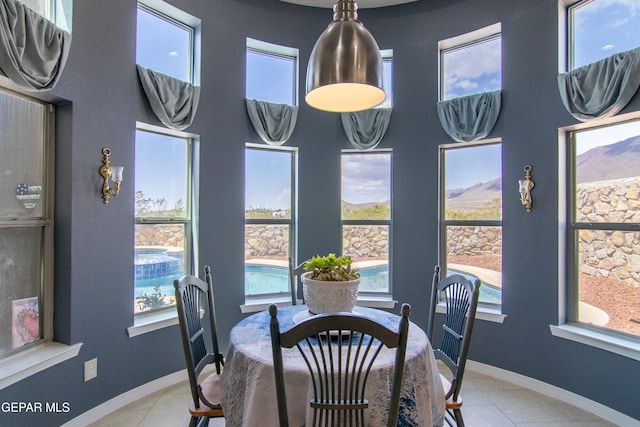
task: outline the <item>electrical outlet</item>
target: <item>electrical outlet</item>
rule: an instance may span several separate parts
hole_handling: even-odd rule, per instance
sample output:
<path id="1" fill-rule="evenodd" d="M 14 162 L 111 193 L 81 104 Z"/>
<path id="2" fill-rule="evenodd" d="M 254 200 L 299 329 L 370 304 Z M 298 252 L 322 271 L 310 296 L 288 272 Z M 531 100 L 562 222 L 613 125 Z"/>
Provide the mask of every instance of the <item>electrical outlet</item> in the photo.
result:
<path id="1" fill-rule="evenodd" d="M 97 377 L 97 358 L 96 358 L 89 360 L 84 363 L 84 382 L 86 382 L 92 379 Z"/>

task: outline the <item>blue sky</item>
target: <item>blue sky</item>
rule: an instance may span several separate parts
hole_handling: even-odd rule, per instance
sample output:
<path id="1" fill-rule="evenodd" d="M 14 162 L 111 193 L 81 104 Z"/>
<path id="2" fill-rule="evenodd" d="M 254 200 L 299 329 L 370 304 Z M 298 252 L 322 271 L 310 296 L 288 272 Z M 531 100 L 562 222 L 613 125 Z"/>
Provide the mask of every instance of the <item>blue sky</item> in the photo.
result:
<path id="1" fill-rule="evenodd" d="M 287 151 L 272 151 L 256 149 L 248 149 L 245 156 L 245 209 L 258 208 L 287 209 L 291 207 L 291 153 Z"/>
<path id="2" fill-rule="evenodd" d="M 640 37 L 640 0 L 595 0 L 576 10 L 576 64 L 598 60 L 615 53 L 637 47 Z M 184 80 L 188 80 L 189 37 L 187 32 L 145 12 L 138 14 L 138 52 L 137 63 Z M 501 44 L 499 40 L 490 40 L 474 48 L 452 51 L 447 60 L 447 87 L 445 91 L 448 96 L 461 96 L 501 88 Z M 246 195 L 247 205 L 275 208 L 287 208 L 290 191 L 288 159 L 260 155 L 253 161 L 247 162 L 247 182 L 251 182 Z M 295 70 L 289 61 L 274 61 L 273 57 L 261 55 L 249 55 L 246 62 L 250 73 L 245 95 L 274 102 L 291 103 L 294 96 L 291 83 Z M 499 145 L 485 149 L 451 150 L 447 158 L 455 164 L 468 165 L 447 176 L 447 188 L 465 188 L 497 178 L 501 175 Z M 377 162 L 369 161 L 343 167 L 343 197 L 354 204 L 389 199 L 389 179 L 378 175 L 389 168 L 380 168 Z M 597 132 L 583 133 L 580 146 L 585 150 L 595 145 L 602 145 L 604 140 L 596 138 Z M 609 134 L 608 144 L 624 139 L 629 132 L 638 134 L 638 130 L 624 131 L 619 135 Z M 149 183 L 149 193 L 165 194 L 166 190 L 151 189 L 154 183 Z M 171 159 L 159 158 L 157 164 L 163 164 Z M 149 156 L 159 155 L 150 150 Z M 140 170 L 140 176 L 146 173 Z"/>
<path id="3" fill-rule="evenodd" d="M 640 39 L 640 2 L 636 0 L 597 0 L 578 8 L 575 12 L 576 30 L 574 35 L 576 42 L 576 66 L 581 66 L 602 59 L 611 55 L 638 47 Z"/>
<path id="4" fill-rule="evenodd" d="M 501 144 L 491 144 L 489 145 L 482 145 L 458 149 L 450 149 L 446 151 L 446 159 L 445 176 L 446 190 L 462 188 L 469 188 L 475 184 L 487 182 L 495 179 L 501 177 L 502 173 L 501 156 Z"/>
<path id="5" fill-rule="evenodd" d="M 135 189 L 143 191 L 145 198 L 158 199 L 166 199 L 170 210 L 178 200 L 182 199 L 186 206 L 187 182 L 187 149 L 186 140 L 165 135 L 137 130 L 136 135 Z M 134 178 L 131 174 L 128 179 L 126 169 L 124 172 L 123 181 Z"/>

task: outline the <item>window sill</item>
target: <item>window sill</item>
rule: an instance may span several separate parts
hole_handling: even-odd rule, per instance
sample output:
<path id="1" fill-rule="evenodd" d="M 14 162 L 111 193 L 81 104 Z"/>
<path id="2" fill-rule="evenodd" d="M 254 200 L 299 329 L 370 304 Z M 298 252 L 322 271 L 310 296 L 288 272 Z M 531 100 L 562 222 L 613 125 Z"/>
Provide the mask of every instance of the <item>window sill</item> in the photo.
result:
<path id="1" fill-rule="evenodd" d="M 251 313 L 263 311 L 268 309 L 270 304 L 274 303 L 280 306 L 291 306 L 291 301 L 289 297 L 271 298 L 262 299 L 256 298 L 249 300 L 244 304 L 239 306 L 242 313 Z M 398 302 L 387 295 L 383 296 L 373 296 L 367 295 L 358 298 L 356 305 L 361 306 L 374 308 L 393 309 Z M 299 305 L 303 303 L 301 300 L 298 300 Z"/>
<path id="2" fill-rule="evenodd" d="M 550 325 L 551 335 L 594 347 L 636 360 L 640 362 L 640 343 L 631 341 L 604 333 L 581 327 L 574 324 L 567 324 L 559 326 Z"/>
<path id="3" fill-rule="evenodd" d="M 497 323 L 504 323 L 504 320 L 507 316 L 498 310 L 485 307 L 478 307 L 476 313 L 476 320 L 482 320 Z M 440 303 L 436 308 L 436 312 L 442 314 L 446 313 L 446 308 L 444 303 Z"/>
<path id="4" fill-rule="evenodd" d="M 241 313 L 253 313 L 267 310 L 272 303 L 276 304 L 282 307 L 291 305 L 291 296 L 281 296 L 279 297 L 251 298 L 245 301 L 245 304 L 240 305 Z M 299 300 L 299 304 L 303 302 Z"/>
<path id="5" fill-rule="evenodd" d="M 364 295 L 359 297 L 355 305 L 365 307 L 387 309 L 392 309 L 397 305 L 397 300 L 392 299 L 390 294 L 377 296 L 373 295 Z"/>
<path id="6" fill-rule="evenodd" d="M 128 328 L 127 331 L 129 338 L 133 338 L 133 337 L 165 328 L 178 324 L 178 319 L 176 309 L 171 310 L 166 310 L 149 314 L 140 314 L 135 316 L 134 325 Z"/>
<path id="7" fill-rule="evenodd" d="M 53 342 L 48 342 L 33 347 L 33 348 L 17 353 L 0 361 L 0 390 L 1 390 L 28 377 L 77 356 L 83 343 L 69 345 Z"/>

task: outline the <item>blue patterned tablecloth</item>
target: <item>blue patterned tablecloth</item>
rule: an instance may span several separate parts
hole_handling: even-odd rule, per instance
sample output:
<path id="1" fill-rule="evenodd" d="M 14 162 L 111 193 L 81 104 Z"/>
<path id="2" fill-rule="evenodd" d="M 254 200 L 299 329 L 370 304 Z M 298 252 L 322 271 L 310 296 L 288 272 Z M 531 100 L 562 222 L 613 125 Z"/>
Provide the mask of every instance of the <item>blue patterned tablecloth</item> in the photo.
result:
<path id="1" fill-rule="evenodd" d="M 239 322 L 231 331 L 229 350 L 226 357 L 223 375 L 223 394 L 222 403 L 227 427 L 269 427 L 279 425 L 278 418 L 269 325 L 270 319 L 268 312 L 264 311 L 253 315 Z M 413 323 L 410 324 L 398 426 L 443 426 L 445 400 L 431 346 L 423 330 Z M 308 370 L 297 349 L 283 349 L 289 421 L 291 426 L 310 425 L 309 401 L 312 392 Z M 386 425 L 387 405 L 376 405 L 375 402 L 388 402 L 394 362 L 395 350 L 384 349 L 375 362 L 375 374 L 370 377 L 367 384 L 366 396 L 371 405 L 365 412 L 367 426 L 377 427 Z M 384 311 L 357 306 L 353 312 L 373 318 L 396 331 L 401 317 Z M 293 327 L 293 316 L 307 309 L 305 305 L 278 308 L 278 315 L 281 331 Z"/>

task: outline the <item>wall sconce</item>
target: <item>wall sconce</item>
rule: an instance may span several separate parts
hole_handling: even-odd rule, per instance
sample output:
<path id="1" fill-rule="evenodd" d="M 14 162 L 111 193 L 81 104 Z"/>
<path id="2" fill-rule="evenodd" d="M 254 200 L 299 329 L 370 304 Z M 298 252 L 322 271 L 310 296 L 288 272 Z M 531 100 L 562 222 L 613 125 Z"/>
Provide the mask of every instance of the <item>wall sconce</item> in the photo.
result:
<path id="1" fill-rule="evenodd" d="M 519 180 L 519 185 L 520 199 L 523 206 L 525 206 L 527 213 L 531 212 L 532 208 L 532 202 L 531 191 L 534 187 L 534 183 L 531 178 L 531 172 L 532 168 L 529 164 L 524 167 L 525 176 L 525 180 Z"/>
<path id="2" fill-rule="evenodd" d="M 123 166 L 110 166 L 110 158 L 111 150 L 106 147 L 101 150 L 103 155 L 102 166 L 99 170 L 100 175 L 103 177 L 102 196 L 104 204 L 108 204 L 110 196 L 116 197 L 119 192 L 122 179 L 123 170 Z M 109 178 L 111 178 L 114 184 L 114 189 L 110 188 L 109 183 Z"/>

